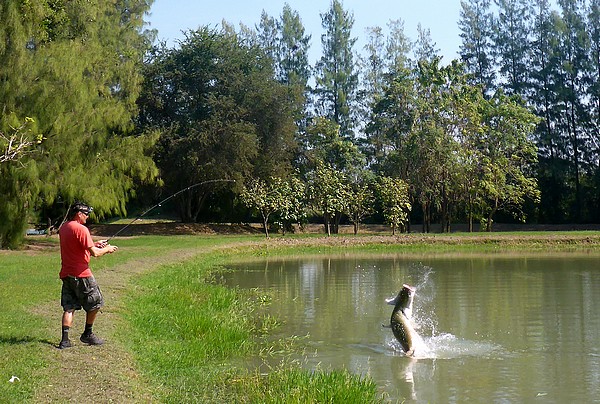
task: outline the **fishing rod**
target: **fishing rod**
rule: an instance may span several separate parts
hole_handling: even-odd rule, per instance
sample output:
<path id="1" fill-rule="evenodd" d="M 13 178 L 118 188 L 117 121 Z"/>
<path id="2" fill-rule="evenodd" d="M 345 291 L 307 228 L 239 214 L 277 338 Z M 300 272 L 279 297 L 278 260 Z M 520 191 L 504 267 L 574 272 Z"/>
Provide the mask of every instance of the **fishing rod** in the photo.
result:
<path id="1" fill-rule="evenodd" d="M 149 212 L 156 208 L 161 206 L 162 204 L 171 199 L 182 193 L 190 190 L 194 188 L 208 183 L 219 182 L 235 182 L 235 180 L 227 179 L 215 179 L 213 180 L 209 180 L 197 183 L 182 189 L 173 194 L 159 202 L 145 211 L 130 222 L 105 241 L 108 244 L 109 241 L 117 236 L 135 222 L 144 216 Z"/>

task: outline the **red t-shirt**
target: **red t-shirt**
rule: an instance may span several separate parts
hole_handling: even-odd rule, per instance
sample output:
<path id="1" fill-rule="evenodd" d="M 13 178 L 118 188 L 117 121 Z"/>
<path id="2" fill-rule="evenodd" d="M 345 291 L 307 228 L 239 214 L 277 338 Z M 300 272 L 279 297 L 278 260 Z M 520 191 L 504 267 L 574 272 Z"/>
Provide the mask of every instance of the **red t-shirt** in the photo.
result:
<path id="1" fill-rule="evenodd" d="M 89 250 L 94 244 L 89 229 L 75 220 L 71 220 L 63 224 L 59 230 L 61 258 L 62 263 L 59 276 L 61 279 L 68 276 L 83 277 L 88 277 L 93 275 L 89 267 L 89 263 L 91 254 Z"/>

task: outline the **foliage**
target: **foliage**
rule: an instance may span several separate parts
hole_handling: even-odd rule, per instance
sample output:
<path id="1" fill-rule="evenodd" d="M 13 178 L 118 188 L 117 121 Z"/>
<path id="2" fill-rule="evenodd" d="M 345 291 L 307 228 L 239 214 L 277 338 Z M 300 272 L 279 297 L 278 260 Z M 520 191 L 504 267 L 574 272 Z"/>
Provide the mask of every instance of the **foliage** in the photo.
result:
<path id="1" fill-rule="evenodd" d="M 354 228 L 354 234 L 358 234 L 360 226 L 364 219 L 375 212 L 375 196 L 372 184 L 357 177 L 357 180 L 351 183 L 349 197 L 344 212 L 348 217 Z"/>
<path id="2" fill-rule="evenodd" d="M 275 81 L 270 60 L 259 47 L 245 45 L 236 34 L 223 29 L 219 30 L 204 27 L 188 33 L 177 49 L 168 49 L 164 46 L 155 48 L 145 68 L 145 86 L 140 102 L 140 124 L 144 127 L 158 130 L 161 134 L 156 160 L 165 182 L 175 190 L 204 180 L 215 179 L 234 179 L 239 190 L 245 179 L 254 175 L 260 178 L 286 175 L 291 172 L 291 160 L 296 150 L 294 140 L 295 126 L 293 121 L 295 108 L 289 99 L 287 89 Z M 178 207 L 181 218 L 186 222 L 195 221 L 209 193 L 222 186 L 212 183 L 181 196 Z"/>
<path id="3" fill-rule="evenodd" d="M 298 223 L 305 217 L 305 184 L 296 176 L 292 176 L 288 178 L 271 177 L 268 181 L 257 179 L 252 179 L 239 195 L 245 205 L 259 211 L 262 217 L 265 236 L 269 237 L 268 226 L 269 228 L 269 217 L 274 213 L 278 215 L 282 222 L 283 226 L 283 232 L 292 223 Z"/>
<path id="4" fill-rule="evenodd" d="M 279 179 L 277 185 L 281 196 L 282 202 L 277 213 L 282 223 L 282 228 L 285 235 L 286 229 L 290 228 L 293 223 L 302 224 L 307 215 L 306 201 L 307 197 L 306 185 L 297 174 L 285 180 Z"/>
<path id="5" fill-rule="evenodd" d="M 545 0 L 497 0 L 497 9 L 492 13 L 489 0 L 471 0 L 462 3 L 461 24 L 461 58 L 466 61 L 468 71 L 475 75 L 475 81 L 484 85 L 486 97 L 490 98 L 498 88 L 508 94 L 521 96 L 540 119 L 535 132 L 535 139 L 539 158 L 536 175 L 541 191 L 538 220 L 546 222 L 581 222 L 598 220 L 597 209 L 591 207 L 599 190 L 594 179 L 600 170 L 598 162 L 598 112 L 600 108 L 598 88 L 600 58 L 598 42 L 599 4 L 597 0 L 563 0 L 556 2 Z"/>
<path id="6" fill-rule="evenodd" d="M 407 229 L 407 227 L 411 205 L 409 199 L 408 184 L 400 178 L 380 177 L 377 186 L 378 198 L 382 205 L 383 215 L 387 223 L 391 225 L 392 229 L 392 235 L 395 235 L 397 227 L 402 231 Z"/>
<path id="7" fill-rule="evenodd" d="M 0 111 L 0 132 L 5 133 L 28 116 L 36 122 L 35 134 L 45 140 L 35 146 L 35 152 L 22 156 L 18 165 L 2 164 L 0 172 L 3 201 L 0 211 L 0 245 L 17 246 L 23 228 L 35 212 L 47 207 L 65 208 L 77 198 L 94 205 L 96 218 L 124 212 L 126 201 L 132 195 L 135 182 L 152 180 L 157 171 L 147 152 L 154 142 L 153 136 L 133 136 L 132 118 L 136 112 L 135 101 L 139 91 L 139 66 L 148 39 L 141 33 L 143 15 L 150 7 L 144 0 L 120 0 L 109 2 L 26 1 L 6 0 L 0 8 L 0 97 L 3 105 Z"/>
<path id="8" fill-rule="evenodd" d="M 43 138 L 42 134 L 35 134 L 31 126 L 35 123 L 32 118 L 26 117 L 23 123 L 16 127 L 10 127 L 11 131 L 10 134 L 5 134 L 0 130 L 0 163 L 11 161 L 17 161 L 27 154 L 34 152 L 33 147 L 42 142 Z"/>
<path id="9" fill-rule="evenodd" d="M 358 83 L 358 76 L 354 68 L 354 56 L 353 47 L 356 42 L 356 38 L 351 38 L 351 30 L 354 23 L 354 16 L 343 9 L 342 3 L 337 0 L 333 0 L 329 10 L 321 15 L 322 23 L 325 33 L 321 38 L 323 53 L 315 68 L 315 79 L 316 83 L 315 90 L 317 115 L 324 116 L 339 125 L 342 137 L 352 139 L 354 126 L 353 111 Z"/>
<path id="10" fill-rule="evenodd" d="M 250 180 L 250 184 L 246 185 L 240 194 L 240 197 L 245 205 L 258 210 L 262 216 L 264 232 L 266 237 L 269 238 L 268 227 L 269 216 L 278 209 L 280 201 L 278 199 L 272 183 L 268 184 L 264 181 L 260 179 Z"/>
<path id="11" fill-rule="evenodd" d="M 349 172 L 354 170 L 358 167 L 362 167 L 364 163 L 364 159 L 358 147 L 351 141 L 341 136 L 340 129 L 340 125 L 324 117 L 316 117 L 312 121 L 305 134 L 305 155 L 308 167 L 313 168 L 321 164 L 325 164 L 337 170 Z"/>
<path id="12" fill-rule="evenodd" d="M 330 166 L 319 164 L 314 172 L 309 185 L 309 198 L 314 209 L 322 215 L 324 220 L 325 231 L 329 237 L 333 233 L 337 233 L 339 221 L 342 213 L 347 210 L 347 205 L 351 195 L 350 187 L 347 176 L 342 172 Z"/>
<path id="13" fill-rule="evenodd" d="M 528 109 L 519 104 L 519 98 L 509 98 L 499 90 L 487 104 L 484 112 L 483 121 L 485 126 L 480 145 L 478 149 L 480 165 L 482 171 L 480 181 L 482 209 L 486 220 L 486 230 L 491 231 L 494 214 L 499 210 L 511 211 L 519 220 L 524 221 L 522 209 L 525 199 L 530 198 L 535 202 L 539 202 L 539 192 L 536 179 L 527 175 L 531 168 L 537 161 L 537 153 L 534 145 L 527 137 L 532 133 L 538 120 Z"/>
<path id="14" fill-rule="evenodd" d="M 460 49 L 461 58 L 465 63 L 468 72 L 472 74 L 474 84 L 481 85 L 486 93 L 494 89 L 494 82 L 495 77 L 494 64 L 494 56 L 492 52 L 493 28 L 493 16 L 490 10 L 491 0 L 469 0 L 461 2 L 461 8 L 459 24 L 461 31 L 460 35 L 462 42 Z"/>

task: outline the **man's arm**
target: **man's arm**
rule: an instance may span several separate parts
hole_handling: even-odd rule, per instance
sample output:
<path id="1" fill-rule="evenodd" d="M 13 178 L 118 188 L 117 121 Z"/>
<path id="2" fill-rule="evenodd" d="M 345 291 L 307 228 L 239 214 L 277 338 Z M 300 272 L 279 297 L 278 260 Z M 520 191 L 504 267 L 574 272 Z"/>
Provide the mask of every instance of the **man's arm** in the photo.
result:
<path id="1" fill-rule="evenodd" d="M 109 253 L 109 254 L 114 252 L 119 248 L 116 246 L 112 246 L 114 245 L 107 244 L 106 240 L 102 240 L 98 242 L 93 246 L 89 248 L 89 250 L 92 256 L 99 257 L 105 254 Z"/>

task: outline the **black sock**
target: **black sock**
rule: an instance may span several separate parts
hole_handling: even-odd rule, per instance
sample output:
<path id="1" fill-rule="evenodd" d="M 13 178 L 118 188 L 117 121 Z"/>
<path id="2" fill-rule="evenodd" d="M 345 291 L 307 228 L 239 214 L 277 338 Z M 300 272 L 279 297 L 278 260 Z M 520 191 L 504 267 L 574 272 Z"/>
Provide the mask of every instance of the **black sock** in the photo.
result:
<path id="1" fill-rule="evenodd" d="M 92 328 L 93 324 L 87 324 L 86 322 L 84 333 L 84 335 L 89 336 L 91 333 L 92 335 Z"/>
<path id="2" fill-rule="evenodd" d="M 64 326 L 63 324 L 62 329 L 62 341 L 70 340 L 69 339 L 68 335 L 70 327 L 68 326 Z"/>

